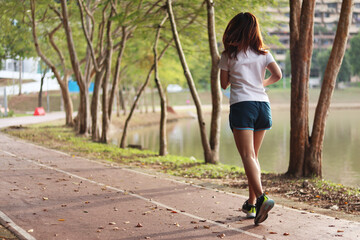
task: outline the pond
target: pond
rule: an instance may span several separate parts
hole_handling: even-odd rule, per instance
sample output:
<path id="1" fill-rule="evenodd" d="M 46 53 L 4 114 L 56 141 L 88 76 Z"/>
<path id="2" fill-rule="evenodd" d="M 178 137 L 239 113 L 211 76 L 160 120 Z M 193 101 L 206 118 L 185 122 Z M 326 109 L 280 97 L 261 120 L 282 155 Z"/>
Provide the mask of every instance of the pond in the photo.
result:
<path id="1" fill-rule="evenodd" d="M 350 186 L 360 186 L 360 166 L 359 162 L 360 154 L 360 109 L 332 109 L 328 117 L 323 150 L 323 175 L 324 179 Z M 289 159 L 290 114 L 288 110 L 273 110 L 273 128 L 267 132 L 259 154 L 259 159 L 262 170 L 270 172 L 283 173 L 287 171 Z M 199 134 L 198 123 L 196 119 L 184 119 L 167 125 L 168 147 L 169 154 L 191 157 L 192 156 L 198 159 L 203 159 L 203 152 Z M 232 133 L 228 126 L 228 116 L 225 112 L 222 116 L 221 132 L 220 161 L 225 164 L 229 164 L 242 166 L 241 160 L 235 146 Z M 128 144 L 140 144 L 147 149 L 158 151 L 159 145 L 159 141 L 158 137 L 159 133 L 158 126 L 151 126 L 130 131 L 128 137 Z M 205 116 L 209 122 L 210 115 Z M 311 115 L 309 122 L 314 121 Z"/>

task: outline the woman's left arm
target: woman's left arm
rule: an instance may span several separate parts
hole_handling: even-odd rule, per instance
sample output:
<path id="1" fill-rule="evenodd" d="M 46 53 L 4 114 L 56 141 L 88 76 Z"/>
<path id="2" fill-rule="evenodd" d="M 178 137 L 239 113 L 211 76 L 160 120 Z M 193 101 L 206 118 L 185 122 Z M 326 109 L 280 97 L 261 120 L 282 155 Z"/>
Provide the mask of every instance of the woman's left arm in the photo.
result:
<path id="1" fill-rule="evenodd" d="M 221 86 L 225 91 L 226 89 L 230 84 L 229 79 L 229 72 L 222 69 L 221 68 L 220 74 L 220 78 Z"/>
<path id="2" fill-rule="evenodd" d="M 270 71 L 271 75 L 271 76 L 263 81 L 263 86 L 265 87 L 277 82 L 278 81 L 282 78 L 282 74 L 281 70 L 277 64 L 276 62 L 272 62 L 268 64 L 267 69 Z"/>

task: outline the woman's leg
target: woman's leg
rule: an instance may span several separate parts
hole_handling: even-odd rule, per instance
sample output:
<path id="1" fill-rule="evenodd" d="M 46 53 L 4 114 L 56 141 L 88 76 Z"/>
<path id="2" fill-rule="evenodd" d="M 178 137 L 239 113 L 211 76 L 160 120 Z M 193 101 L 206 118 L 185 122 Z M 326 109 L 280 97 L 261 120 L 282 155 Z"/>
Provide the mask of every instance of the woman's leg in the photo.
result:
<path id="1" fill-rule="evenodd" d="M 242 159 L 246 174 L 248 179 L 250 197 L 254 197 L 252 196 L 258 197 L 263 194 L 262 189 L 260 176 L 260 166 L 257 160 L 257 155 L 255 149 L 254 144 L 255 140 L 258 144 L 259 139 L 258 139 L 260 135 L 256 134 L 251 130 L 240 130 L 234 129 L 233 132 L 236 145 Z M 250 200 L 249 203 L 253 203 Z M 251 187 L 251 194 L 250 192 Z"/>
<path id="2" fill-rule="evenodd" d="M 266 132 L 265 130 L 261 130 L 263 131 L 258 131 L 254 132 L 254 139 L 253 137 L 254 148 L 256 159 L 256 161 L 260 169 L 260 165 L 258 159 L 258 153 L 259 151 L 263 140 Z M 256 202 L 256 198 L 257 198 L 252 186 L 249 183 L 249 203 L 254 205 Z M 261 180 L 261 176 L 260 174 L 260 178 Z"/>

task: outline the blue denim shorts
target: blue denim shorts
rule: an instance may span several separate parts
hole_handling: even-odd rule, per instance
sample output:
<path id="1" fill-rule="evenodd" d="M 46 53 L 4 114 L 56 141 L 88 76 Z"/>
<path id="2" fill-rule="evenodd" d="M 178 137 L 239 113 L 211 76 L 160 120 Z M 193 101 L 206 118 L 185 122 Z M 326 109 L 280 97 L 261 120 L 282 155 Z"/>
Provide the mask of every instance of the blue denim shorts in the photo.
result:
<path id="1" fill-rule="evenodd" d="M 269 102 L 251 101 L 246 101 L 242 102 L 239 102 L 231 105 L 230 108 L 229 121 L 231 130 L 235 129 L 242 130 L 252 130 L 254 131 L 267 130 L 271 129 L 272 123 L 271 111 Z"/>

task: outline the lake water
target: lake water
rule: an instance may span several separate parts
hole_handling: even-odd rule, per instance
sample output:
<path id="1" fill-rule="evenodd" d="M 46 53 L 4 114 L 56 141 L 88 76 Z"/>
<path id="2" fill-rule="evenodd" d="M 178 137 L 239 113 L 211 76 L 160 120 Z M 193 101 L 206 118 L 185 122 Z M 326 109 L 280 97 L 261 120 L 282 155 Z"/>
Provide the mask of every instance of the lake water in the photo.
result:
<path id="1" fill-rule="evenodd" d="M 346 185 L 360 187 L 360 166 L 359 162 L 360 154 L 360 109 L 351 109 L 337 110 L 331 109 L 327 123 L 323 151 L 323 175 L 324 179 L 339 183 Z M 289 158 L 290 115 L 289 110 L 273 110 L 273 128 L 267 132 L 259 154 L 259 159 L 262 170 L 279 173 L 283 173 L 287 171 Z M 168 124 L 167 135 L 168 133 L 168 150 L 170 154 L 185 156 L 193 156 L 198 159 L 203 159 L 203 152 L 199 135 L 198 123 L 196 119 L 184 119 L 174 123 Z M 222 118 L 221 134 L 220 159 L 222 163 L 243 166 L 235 145 L 232 133 L 228 126 L 228 115 L 223 113 Z M 152 126 L 130 131 L 128 137 L 128 144 L 140 144 L 145 148 L 157 151 L 159 147 L 158 130 L 159 126 Z M 312 115 L 308 122 L 313 121 Z M 210 116 L 205 116 L 209 120 Z"/>

